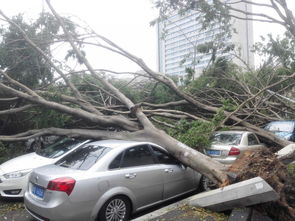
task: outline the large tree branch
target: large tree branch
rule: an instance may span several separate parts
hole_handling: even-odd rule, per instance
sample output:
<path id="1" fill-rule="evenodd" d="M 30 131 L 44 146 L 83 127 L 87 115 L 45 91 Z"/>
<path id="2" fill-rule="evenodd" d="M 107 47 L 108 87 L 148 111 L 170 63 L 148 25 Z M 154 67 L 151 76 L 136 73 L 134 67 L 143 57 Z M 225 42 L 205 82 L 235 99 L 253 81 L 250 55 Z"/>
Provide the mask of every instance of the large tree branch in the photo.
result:
<path id="1" fill-rule="evenodd" d="M 35 97 L 7 86 L 2 83 L 0 83 L 0 88 L 1 88 L 11 94 L 22 98 L 31 102 L 32 103 L 39 104 L 46 107 L 59 111 L 70 114 L 70 115 L 82 118 L 88 121 L 97 123 L 104 126 L 112 126 L 117 127 L 119 126 L 128 130 L 133 131 L 137 130 L 139 128 L 138 127 L 137 123 L 132 122 L 128 120 L 122 116 L 105 116 L 99 115 L 82 110 L 81 109 L 73 108 L 54 102 L 45 100 L 45 99 L 39 96 Z"/>
<path id="2" fill-rule="evenodd" d="M 6 110 L 0 110 L 0 115 L 5 115 L 14 114 L 25 111 L 33 107 L 33 105 L 29 104 L 27 105 L 25 105 L 21 107 L 8 109 Z"/>

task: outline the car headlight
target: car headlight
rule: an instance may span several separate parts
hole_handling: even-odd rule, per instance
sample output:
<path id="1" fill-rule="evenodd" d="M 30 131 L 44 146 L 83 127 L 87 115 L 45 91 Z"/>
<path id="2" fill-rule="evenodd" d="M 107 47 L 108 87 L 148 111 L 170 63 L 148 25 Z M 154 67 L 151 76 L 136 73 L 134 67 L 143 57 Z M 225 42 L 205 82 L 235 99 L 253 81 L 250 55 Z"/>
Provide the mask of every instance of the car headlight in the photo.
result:
<path id="1" fill-rule="evenodd" d="M 16 172 L 7 173 L 3 175 L 6 179 L 11 179 L 18 178 L 22 177 L 26 175 L 32 171 L 30 168 L 29 170 L 15 171 Z"/>

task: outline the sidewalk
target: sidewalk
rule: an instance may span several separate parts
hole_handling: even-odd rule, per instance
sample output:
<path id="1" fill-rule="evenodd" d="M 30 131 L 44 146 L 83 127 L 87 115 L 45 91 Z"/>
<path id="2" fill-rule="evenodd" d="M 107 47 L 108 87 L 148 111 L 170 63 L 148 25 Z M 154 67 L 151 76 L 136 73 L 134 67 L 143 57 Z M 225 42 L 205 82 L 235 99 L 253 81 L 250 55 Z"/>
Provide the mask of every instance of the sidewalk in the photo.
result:
<path id="1" fill-rule="evenodd" d="M 188 202 L 190 201 L 193 196 L 192 196 L 182 200 L 164 207 L 160 209 L 156 210 L 144 215 L 134 219 L 131 220 L 134 221 L 187 221 L 226 221 L 228 220 L 228 216 L 222 213 L 217 213 L 201 208 L 197 208 L 189 206 L 188 207 Z"/>

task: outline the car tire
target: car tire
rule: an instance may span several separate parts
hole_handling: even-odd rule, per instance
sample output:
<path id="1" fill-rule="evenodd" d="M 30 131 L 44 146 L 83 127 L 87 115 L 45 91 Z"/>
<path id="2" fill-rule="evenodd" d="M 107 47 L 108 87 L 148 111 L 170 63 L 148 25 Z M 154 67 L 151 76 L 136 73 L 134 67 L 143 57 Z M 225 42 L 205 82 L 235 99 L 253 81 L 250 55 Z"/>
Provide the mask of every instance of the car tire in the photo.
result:
<path id="1" fill-rule="evenodd" d="M 202 176 L 201 181 L 202 190 L 205 191 L 209 191 L 217 188 L 217 185 L 210 180 L 210 179 L 205 176 Z"/>
<path id="2" fill-rule="evenodd" d="M 97 221 L 114 221 L 118 220 L 123 221 L 128 221 L 129 219 L 130 214 L 131 210 L 131 205 L 130 201 L 127 197 L 123 196 L 115 196 L 110 199 L 104 204 L 99 213 Z"/>

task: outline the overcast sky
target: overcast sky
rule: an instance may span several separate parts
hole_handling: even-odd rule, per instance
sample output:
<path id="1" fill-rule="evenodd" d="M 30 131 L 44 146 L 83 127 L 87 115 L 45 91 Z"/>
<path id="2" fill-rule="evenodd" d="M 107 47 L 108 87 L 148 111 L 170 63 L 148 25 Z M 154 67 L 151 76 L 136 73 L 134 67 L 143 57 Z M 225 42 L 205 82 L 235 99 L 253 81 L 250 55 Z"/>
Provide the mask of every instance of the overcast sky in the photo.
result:
<path id="1" fill-rule="evenodd" d="M 157 17 L 157 10 L 151 8 L 153 7 L 151 0 L 51 0 L 52 4 L 61 15 L 75 15 L 85 21 L 98 33 L 107 37 L 118 44 L 125 49 L 139 57 L 144 59 L 144 61 L 154 69 L 157 69 L 157 43 L 156 28 L 149 25 L 150 21 Z M 24 13 L 27 17 L 41 12 L 43 7 L 46 7 L 45 1 L 41 0 L 0 0 L 1 10 L 8 15 L 14 15 L 18 13 Z M 97 56 L 91 56 L 91 61 L 101 67 L 114 69 L 118 71 L 135 71 L 139 69 L 125 60 L 120 59 L 116 56 L 115 58 L 104 52 L 102 57 L 100 52 Z M 283 29 L 275 27 L 271 24 L 263 23 L 265 24 L 258 24 L 254 26 L 254 32 L 255 40 L 258 40 L 260 35 L 265 34 L 271 31 L 275 34 L 282 34 Z M 295 12 L 295 0 L 286 0 L 292 4 L 291 7 Z M 260 2 L 262 0 L 255 0 Z"/>

